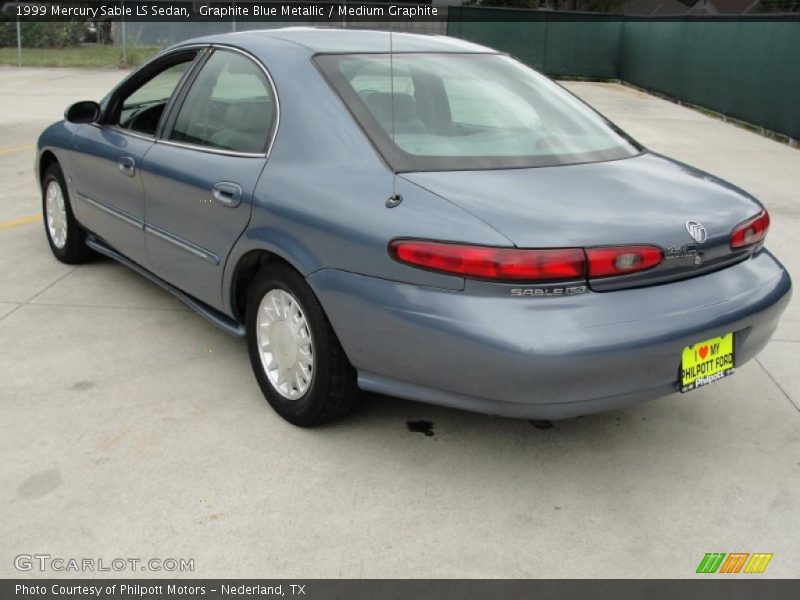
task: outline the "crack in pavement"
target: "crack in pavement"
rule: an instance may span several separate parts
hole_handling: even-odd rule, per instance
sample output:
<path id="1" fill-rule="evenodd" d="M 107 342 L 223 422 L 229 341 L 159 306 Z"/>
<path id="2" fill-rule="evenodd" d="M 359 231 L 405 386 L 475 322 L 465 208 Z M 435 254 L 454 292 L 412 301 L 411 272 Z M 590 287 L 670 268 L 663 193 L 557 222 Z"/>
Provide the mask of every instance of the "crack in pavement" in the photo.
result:
<path id="1" fill-rule="evenodd" d="M 775 385 L 789 402 L 792 407 L 800 414 L 800 407 L 793 401 L 791 397 L 776 379 L 764 365 L 759 357 L 755 357 L 755 362 L 759 365 L 769 378 Z"/>
<path id="2" fill-rule="evenodd" d="M 194 312 L 192 309 L 179 307 L 173 308 L 144 307 L 139 307 L 115 305 L 84 304 L 76 303 L 43 302 L 26 302 L 27 305 L 43 307 L 65 307 L 86 308 L 109 309 L 127 310 L 148 311 L 181 312 Z"/>
<path id="3" fill-rule="evenodd" d="M 0 322 L 1 322 L 5 319 L 11 315 L 24 305 L 22 304 L 17 304 L 14 308 L 4 315 L 0 316 Z M 5 303 L 3 304 L 7 304 L 9 303 Z"/>
<path id="4" fill-rule="evenodd" d="M 48 290 L 74 272 L 78 267 L 76 266 L 71 268 L 68 272 L 59 277 L 44 288 L 32 296 L 22 304 L 27 304 Z"/>
<path id="5" fill-rule="evenodd" d="M 79 267 L 75 266 L 39 291 L 32 296 L 27 300 L 22 302 L 4 301 L 3 304 L 17 304 L 14 308 L 0 318 L 0 322 L 8 317 L 24 306 L 57 307 L 91 308 L 98 309 L 130 310 L 143 311 L 187 312 L 194 312 L 189 308 L 178 307 L 174 308 L 140 307 L 110 305 L 100 305 L 73 303 L 47 302 L 34 302 L 35 299 L 75 272 Z"/>

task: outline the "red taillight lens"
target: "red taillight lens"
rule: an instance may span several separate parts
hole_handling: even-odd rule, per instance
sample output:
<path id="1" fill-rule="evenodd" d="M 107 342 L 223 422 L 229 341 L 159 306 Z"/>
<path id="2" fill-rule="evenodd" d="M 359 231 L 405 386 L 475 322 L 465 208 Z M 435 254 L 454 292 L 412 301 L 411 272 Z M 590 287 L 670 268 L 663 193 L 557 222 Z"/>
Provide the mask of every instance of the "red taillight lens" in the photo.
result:
<path id="1" fill-rule="evenodd" d="M 733 230 L 730 240 L 730 245 L 732 249 L 744 248 L 763 241 L 766 236 L 770 223 L 770 218 L 767 211 L 763 210 L 759 215 L 740 224 Z"/>
<path id="2" fill-rule="evenodd" d="M 586 249 L 589 277 L 593 278 L 623 275 L 649 269 L 661 263 L 663 259 L 663 253 L 660 248 L 652 246 L 619 246 L 615 247 L 599 247 Z"/>
<path id="3" fill-rule="evenodd" d="M 585 275 L 585 256 L 583 250 L 578 248 L 552 249 L 518 249 L 477 246 L 413 240 L 395 240 L 389 244 L 390 254 L 398 261 L 411 265 L 445 273 L 484 279 L 518 281 L 546 281 L 582 279 Z"/>

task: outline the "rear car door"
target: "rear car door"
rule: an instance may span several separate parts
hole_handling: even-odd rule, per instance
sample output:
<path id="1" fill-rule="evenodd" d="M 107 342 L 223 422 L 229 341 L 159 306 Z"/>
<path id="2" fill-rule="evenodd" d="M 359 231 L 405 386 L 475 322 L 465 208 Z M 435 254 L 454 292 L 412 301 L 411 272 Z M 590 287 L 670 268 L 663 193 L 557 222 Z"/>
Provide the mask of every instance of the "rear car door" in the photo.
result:
<path id="1" fill-rule="evenodd" d="M 149 269 L 185 292 L 214 307 L 222 308 L 221 284 L 225 260 L 250 219 L 253 190 L 266 163 L 267 155 L 277 124 L 278 111 L 275 90 L 265 68 L 249 55 L 230 48 L 214 48 L 180 98 L 168 120 L 164 134 L 146 156 L 143 173 L 146 209 L 145 235 Z"/>
<path id="2" fill-rule="evenodd" d="M 138 72 L 113 92 L 98 123 L 84 126 L 75 134 L 74 145 L 77 155 L 71 174 L 78 201 L 74 203 L 77 217 L 83 225 L 133 261 L 144 265 L 146 258 L 143 232 L 144 220 L 144 193 L 141 174 L 141 168 L 145 155 L 154 145 L 156 133 L 167 107 L 189 70 L 199 51 L 195 49 L 174 53 L 154 61 Z"/>

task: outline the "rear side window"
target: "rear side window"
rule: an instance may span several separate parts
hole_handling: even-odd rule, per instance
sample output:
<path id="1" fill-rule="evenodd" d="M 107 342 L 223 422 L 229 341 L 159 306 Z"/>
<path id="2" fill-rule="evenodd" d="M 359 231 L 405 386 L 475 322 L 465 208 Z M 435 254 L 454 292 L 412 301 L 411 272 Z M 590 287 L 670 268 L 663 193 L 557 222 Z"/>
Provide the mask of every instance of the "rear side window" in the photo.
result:
<path id="1" fill-rule="evenodd" d="M 191 87 L 181 107 L 169 137 L 170 140 L 216 149 L 248 153 L 264 153 L 275 122 L 276 107 L 274 95 L 262 69 L 249 58 L 234 52 L 218 50 L 205 63 Z"/>

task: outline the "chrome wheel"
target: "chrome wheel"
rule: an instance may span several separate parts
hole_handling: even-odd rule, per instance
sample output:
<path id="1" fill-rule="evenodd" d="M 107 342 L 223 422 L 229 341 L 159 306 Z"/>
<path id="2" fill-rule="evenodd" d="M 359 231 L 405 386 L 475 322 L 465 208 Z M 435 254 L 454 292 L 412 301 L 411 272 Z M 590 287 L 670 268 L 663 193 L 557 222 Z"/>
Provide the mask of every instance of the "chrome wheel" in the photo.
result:
<path id="1" fill-rule="evenodd" d="M 57 249 L 63 249 L 66 243 L 67 237 L 67 216 L 64 196 L 61 187 L 57 181 L 50 181 L 46 190 L 46 200 L 45 204 L 47 228 L 52 242 Z"/>
<path id="2" fill-rule="evenodd" d="M 265 294 L 259 305 L 257 319 L 257 339 L 262 365 L 272 386 L 283 397 L 290 400 L 296 400 L 302 397 L 311 385 L 315 368 L 314 347 L 308 322 L 304 313 L 297 300 L 287 291 L 275 288 Z"/>

